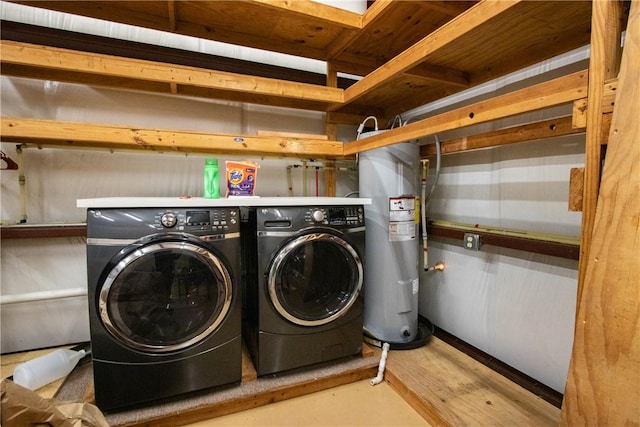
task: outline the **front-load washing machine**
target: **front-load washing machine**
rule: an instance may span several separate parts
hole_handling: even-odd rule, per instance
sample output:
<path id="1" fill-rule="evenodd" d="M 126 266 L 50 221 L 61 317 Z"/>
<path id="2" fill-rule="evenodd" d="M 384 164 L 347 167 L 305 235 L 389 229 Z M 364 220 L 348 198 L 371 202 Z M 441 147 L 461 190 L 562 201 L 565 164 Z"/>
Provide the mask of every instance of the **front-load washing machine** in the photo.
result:
<path id="1" fill-rule="evenodd" d="M 363 334 L 363 283 L 365 239 L 364 208 L 359 206 L 312 206 L 260 207 L 243 210 L 242 235 L 246 259 L 244 274 L 245 288 L 244 337 L 258 375 L 262 376 L 361 353 Z"/>
<path id="2" fill-rule="evenodd" d="M 239 282 L 240 278 L 240 231 L 239 208 L 179 208 L 87 209 L 87 260 L 90 327 L 96 406 L 107 411 L 216 386 L 241 382 L 241 303 Z"/>

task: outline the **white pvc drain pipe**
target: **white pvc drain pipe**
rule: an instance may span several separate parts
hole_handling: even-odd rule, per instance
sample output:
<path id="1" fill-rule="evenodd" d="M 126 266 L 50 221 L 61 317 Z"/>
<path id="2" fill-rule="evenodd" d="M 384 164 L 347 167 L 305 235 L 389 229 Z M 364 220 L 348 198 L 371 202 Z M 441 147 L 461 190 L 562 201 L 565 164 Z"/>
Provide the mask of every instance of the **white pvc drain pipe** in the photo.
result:
<path id="1" fill-rule="evenodd" d="M 377 375 L 374 379 L 370 380 L 370 384 L 373 386 L 378 384 L 383 381 L 386 364 L 386 360 L 388 355 L 389 347 L 390 349 L 390 344 L 385 342 L 382 347 L 382 352 Z"/>

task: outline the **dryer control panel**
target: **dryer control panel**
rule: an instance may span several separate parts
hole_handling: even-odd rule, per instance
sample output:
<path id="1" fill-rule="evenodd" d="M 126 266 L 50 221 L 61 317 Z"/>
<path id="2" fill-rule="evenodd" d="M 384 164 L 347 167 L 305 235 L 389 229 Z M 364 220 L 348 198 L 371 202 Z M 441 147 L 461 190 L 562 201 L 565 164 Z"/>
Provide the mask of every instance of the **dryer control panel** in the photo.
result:
<path id="1" fill-rule="evenodd" d="M 307 209 L 305 213 L 305 222 L 316 225 L 347 226 L 359 226 L 364 225 L 364 209 L 360 206 L 340 206 L 338 207 L 315 207 Z"/>
<path id="2" fill-rule="evenodd" d="M 331 227 L 342 230 L 351 229 L 360 229 L 365 227 L 364 208 L 362 205 L 326 206 L 312 206 L 305 206 L 265 207 L 255 208 L 256 218 L 255 220 L 258 234 L 265 232 L 279 232 L 294 233 L 300 230 L 312 227 Z"/>

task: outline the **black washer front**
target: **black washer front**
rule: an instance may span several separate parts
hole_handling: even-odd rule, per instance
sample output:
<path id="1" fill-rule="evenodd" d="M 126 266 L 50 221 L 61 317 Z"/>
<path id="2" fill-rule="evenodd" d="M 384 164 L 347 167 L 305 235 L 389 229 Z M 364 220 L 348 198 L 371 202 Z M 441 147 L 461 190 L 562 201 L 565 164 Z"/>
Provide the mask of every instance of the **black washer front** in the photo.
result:
<path id="1" fill-rule="evenodd" d="M 360 354 L 362 349 L 363 309 L 364 299 L 363 286 L 365 231 L 363 206 L 301 206 L 253 208 L 243 210 L 242 235 L 246 261 L 244 265 L 245 304 L 243 328 L 245 341 L 254 362 L 257 373 L 261 376 Z"/>
<path id="2" fill-rule="evenodd" d="M 271 301 L 279 314 L 292 323 L 304 326 L 317 326 L 329 323 L 344 315 L 355 302 L 359 296 L 363 280 L 362 262 L 359 255 L 353 247 L 342 238 L 329 232 L 314 232 L 303 234 L 291 240 L 278 251 L 268 271 L 267 284 Z"/>
<path id="3" fill-rule="evenodd" d="M 156 353 L 178 351 L 200 342 L 217 329 L 228 313 L 231 304 L 232 286 L 230 274 L 222 261 L 212 252 L 187 235 L 167 233 L 155 236 L 134 249 L 119 261 L 107 275 L 100 290 L 98 305 L 101 320 L 110 333 L 124 344 L 138 350 Z"/>
<path id="4" fill-rule="evenodd" d="M 102 411 L 110 411 L 207 388 L 240 382 L 242 359 L 240 277 L 240 221 L 239 208 L 188 208 L 88 209 L 87 214 L 87 264 L 89 299 L 89 314 L 96 404 Z"/>

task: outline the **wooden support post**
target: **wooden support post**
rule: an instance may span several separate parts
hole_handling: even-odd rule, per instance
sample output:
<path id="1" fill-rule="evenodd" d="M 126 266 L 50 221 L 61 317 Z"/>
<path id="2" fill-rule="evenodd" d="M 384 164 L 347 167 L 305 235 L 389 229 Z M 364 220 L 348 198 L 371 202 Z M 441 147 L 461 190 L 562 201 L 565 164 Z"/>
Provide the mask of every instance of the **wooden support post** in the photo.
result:
<path id="1" fill-rule="evenodd" d="M 328 160 L 326 164 L 324 176 L 325 188 L 325 196 L 332 197 L 336 197 L 336 168 L 335 161 Z M 327 62 L 327 87 L 337 87 L 338 83 L 338 74 L 336 69 L 331 62 Z M 327 114 L 325 114 L 325 132 L 328 136 L 330 140 L 336 140 L 337 136 L 337 125 L 329 122 L 327 118 Z"/>
<path id="2" fill-rule="evenodd" d="M 606 156 L 593 224 L 593 234 L 589 234 L 589 249 L 586 256 L 581 258 L 584 268 L 581 302 L 578 309 L 572 356 L 561 415 L 561 426 L 640 426 L 640 311 L 640 234 L 638 229 L 640 218 L 640 145 L 637 140 L 640 133 L 640 17 L 640 0 L 632 1 L 619 80 L 619 89 L 612 121 L 609 146 Z M 596 1 L 593 8 L 599 9 L 602 2 Z M 595 14 L 600 16 L 602 9 Z"/>
<path id="3" fill-rule="evenodd" d="M 577 306 L 580 306 L 586 270 L 586 261 L 588 260 L 601 175 L 601 141 L 603 121 L 603 112 L 602 105 L 605 81 L 617 76 L 619 67 L 621 32 L 622 3 L 616 0 L 593 1 L 591 44 L 591 54 L 589 68 L 588 101 L 586 131 L 585 164 L 583 205 L 582 214 L 581 251 L 577 296 Z"/>

